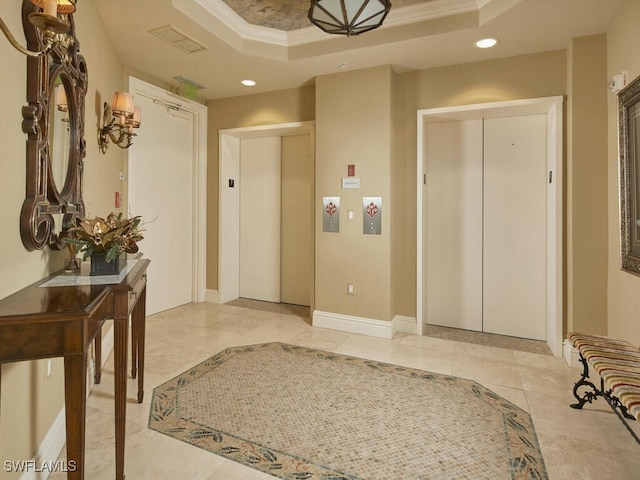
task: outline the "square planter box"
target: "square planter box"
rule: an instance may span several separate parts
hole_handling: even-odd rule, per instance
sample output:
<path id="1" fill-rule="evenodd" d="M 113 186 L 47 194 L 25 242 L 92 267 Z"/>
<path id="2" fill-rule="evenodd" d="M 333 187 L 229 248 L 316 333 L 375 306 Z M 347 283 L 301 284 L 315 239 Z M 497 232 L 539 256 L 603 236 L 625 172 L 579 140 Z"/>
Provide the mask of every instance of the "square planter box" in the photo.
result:
<path id="1" fill-rule="evenodd" d="M 106 253 L 94 253 L 90 257 L 91 268 L 90 273 L 91 276 L 104 275 L 118 275 L 126 265 L 127 261 L 126 254 L 122 254 L 115 258 L 110 262 L 105 261 Z"/>

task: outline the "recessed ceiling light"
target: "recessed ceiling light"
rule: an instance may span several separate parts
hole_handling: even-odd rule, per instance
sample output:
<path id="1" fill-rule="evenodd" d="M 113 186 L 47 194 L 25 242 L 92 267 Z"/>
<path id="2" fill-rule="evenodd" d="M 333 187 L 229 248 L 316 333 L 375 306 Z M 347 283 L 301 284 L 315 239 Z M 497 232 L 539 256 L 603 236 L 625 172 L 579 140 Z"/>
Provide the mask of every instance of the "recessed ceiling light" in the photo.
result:
<path id="1" fill-rule="evenodd" d="M 241 83 L 246 86 L 251 87 L 256 85 L 256 82 L 252 80 L 246 79 L 244 80 L 242 80 Z"/>
<path id="2" fill-rule="evenodd" d="M 477 48 L 485 49 L 487 48 L 491 48 L 495 46 L 500 42 L 497 38 L 486 38 L 476 41 L 473 45 Z"/>

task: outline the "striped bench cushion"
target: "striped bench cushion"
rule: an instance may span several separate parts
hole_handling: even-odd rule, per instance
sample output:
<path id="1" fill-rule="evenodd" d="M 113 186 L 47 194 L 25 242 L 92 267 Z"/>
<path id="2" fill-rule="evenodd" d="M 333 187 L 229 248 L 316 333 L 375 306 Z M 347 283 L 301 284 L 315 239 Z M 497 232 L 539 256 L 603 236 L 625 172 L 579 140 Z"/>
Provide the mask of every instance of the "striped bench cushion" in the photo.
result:
<path id="1" fill-rule="evenodd" d="M 611 348 L 617 348 L 622 350 L 637 351 L 639 350 L 634 347 L 628 342 L 611 338 L 604 336 L 595 335 L 579 333 L 569 333 L 568 338 L 576 348 L 580 348 L 580 346 L 599 346 Z"/>
<path id="2" fill-rule="evenodd" d="M 568 337 L 572 344 L 599 375 L 603 381 L 605 390 L 611 390 L 612 394 L 627 408 L 627 412 L 640 422 L 640 350 L 627 342 L 602 336 L 577 333 L 570 333 Z"/>

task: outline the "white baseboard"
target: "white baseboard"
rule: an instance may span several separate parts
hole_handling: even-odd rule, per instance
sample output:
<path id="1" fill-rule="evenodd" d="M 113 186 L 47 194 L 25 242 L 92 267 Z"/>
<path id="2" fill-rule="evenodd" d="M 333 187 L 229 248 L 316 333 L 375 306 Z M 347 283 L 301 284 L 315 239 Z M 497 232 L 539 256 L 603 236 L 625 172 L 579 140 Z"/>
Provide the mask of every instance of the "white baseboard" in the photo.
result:
<path id="1" fill-rule="evenodd" d="M 415 317 L 410 317 L 406 316 L 396 315 L 391 322 L 395 324 L 395 330 L 398 332 L 412 334 L 417 334 L 417 326 Z"/>
<path id="2" fill-rule="evenodd" d="M 49 477 L 50 473 L 66 471 L 66 469 L 72 469 L 73 466 L 67 464 L 66 459 L 58 463 L 58 458 L 66 443 L 66 420 L 64 406 L 57 416 L 42 442 L 38 448 L 33 458 L 20 478 L 20 480 L 45 480 Z M 102 355 L 101 359 L 103 369 L 114 347 L 114 334 L 112 326 L 102 338 Z M 87 397 L 95 385 L 94 376 L 95 371 L 94 358 L 91 358 L 88 363 L 87 374 Z"/>
<path id="3" fill-rule="evenodd" d="M 52 425 L 36 452 L 31 462 L 24 466 L 25 468 L 20 480 L 46 480 L 53 471 L 63 471 L 67 466 L 66 461 L 58 463 L 58 458 L 65 445 L 66 439 L 66 432 L 65 411 L 63 407 L 57 416 Z"/>
<path id="4" fill-rule="evenodd" d="M 207 289 L 206 291 L 205 289 L 205 302 L 212 303 L 220 304 L 220 298 L 219 291 L 215 290 L 211 290 Z"/>
<path id="5" fill-rule="evenodd" d="M 563 342 L 563 357 L 567 363 L 569 367 L 573 367 L 580 368 L 582 365 L 579 359 L 579 353 L 577 349 L 572 346 L 571 342 L 566 338 Z"/>
<path id="6" fill-rule="evenodd" d="M 351 333 L 366 335 L 375 337 L 391 339 L 395 333 L 393 322 L 379 320 L 340 314 L 320 311 L 315 310 L 312 316 L 312 325 L 315 327 L 326 328 Z"/>
<path id="7" fill-rule="evenodd" d="M 103 333 L 102 341 L 101 362 L 101 370 L 103 369 L 114 348 L 114 335 L 113 324 L 106 334 Z M 95 385 L 95 358 L 90 358 L 87 370 L 87 398 Z"/>

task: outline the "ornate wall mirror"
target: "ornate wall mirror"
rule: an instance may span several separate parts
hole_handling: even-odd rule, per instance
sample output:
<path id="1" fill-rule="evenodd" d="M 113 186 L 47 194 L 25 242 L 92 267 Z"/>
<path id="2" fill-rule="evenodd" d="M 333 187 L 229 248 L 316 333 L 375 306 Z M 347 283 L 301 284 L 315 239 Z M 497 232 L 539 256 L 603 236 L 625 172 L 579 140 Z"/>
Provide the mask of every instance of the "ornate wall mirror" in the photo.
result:
<path id="1" fill-rule="evenodd" d="M 619 127 L 620 173 L 621 232 L 621 251 L 622 269 L 640 276 L 640 76 L 618 94 Z"/>
<path id="2" fill-rule="evenodd" d="M 64 226 L 75 222 L 76 218 L 84 216 L 84 205 L 82 195 L 82 173 L 85 154 L 84 125 L 84 108 L 88 77 L 85 60 L 79 53 L 79 44 L 75 35 L 73 14 L 59 14 L 59 18 L 68 24 L 70 28 L 46 55 L 27 58 L 27 104 L 23 109 L 22 129 L 27 135 L 26 170 L 26 197 L 22 207 L 20 222 L 21 237 L 26 250 L 42 249 L 46 245 L 58 250 L 64 247 L 59 234 Z M 30 0 L 23 0 L 22 10 L 23 26 L 29 50 L 38 50 L 44 47 L 42 35 L 28 20 L 28 15 L 38 9 Z"/>

